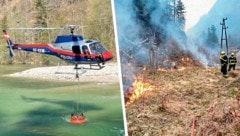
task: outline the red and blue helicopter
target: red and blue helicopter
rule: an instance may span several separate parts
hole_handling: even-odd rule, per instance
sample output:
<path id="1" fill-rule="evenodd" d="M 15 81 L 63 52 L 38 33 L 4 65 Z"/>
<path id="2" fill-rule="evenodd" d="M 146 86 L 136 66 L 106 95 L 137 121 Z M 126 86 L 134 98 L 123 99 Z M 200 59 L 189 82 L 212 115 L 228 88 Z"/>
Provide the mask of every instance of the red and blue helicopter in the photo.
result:
<path id="1" fill-rule="evenodd" d="M 8 34 L 6 30 L 3 30 L 3 33 L 8 45 L 9 51 L 10 56 L 13 57 L 14 55 L 14 51 L 12 50 L 22 50 L 32 52 L 41 53 L 55 56 L 61 58 L 61 59 L 72 63 L 75 64 L 75 69 L 79 68 L 78 67 L 78 64 L 90 64 L 90 68 L 92 68 L 92 65 L 97 65 L 100 69 L 104 67 L 105 62 L 111 60 L 113 57 L 112 52 L 108 51 L 99 41 L 93 40 L 84 39 L 83 36 L 79 35 L 74 35 L 74 29 L 78 27 L 74 25 L 69 25 L 71 26 L 64 27 L 64 29 L 70 29 L 71 33 L 70 35 L 58 35 L 54 43 L 13 43 L 13 42 Z M 54 29 L 56 28 L 18 28 L 20 29 L 42 30 L 47 29 Z"/>

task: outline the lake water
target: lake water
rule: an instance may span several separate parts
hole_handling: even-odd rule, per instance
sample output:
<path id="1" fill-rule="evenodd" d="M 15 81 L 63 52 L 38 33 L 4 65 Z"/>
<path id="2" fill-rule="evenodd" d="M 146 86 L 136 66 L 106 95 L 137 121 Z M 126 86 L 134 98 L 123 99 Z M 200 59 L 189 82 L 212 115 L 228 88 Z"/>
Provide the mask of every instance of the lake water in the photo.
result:
<path id="1" fill-rule="evenodd" d="M 60 82 L 44 81 L 29 79 L 12 78 L 0 76 L 0 135 L 3 136 L 119 136 L 124 135 L 124 127 L 119 87 L 118 83 L 109 84 L 85 83 L 76 83 Z M 78 111 L 76 110 L 82 111 L 85 115 L 87 119 L 87 122 L 83 124 L 72 124 L 68 122 L 71 112 Z"/>

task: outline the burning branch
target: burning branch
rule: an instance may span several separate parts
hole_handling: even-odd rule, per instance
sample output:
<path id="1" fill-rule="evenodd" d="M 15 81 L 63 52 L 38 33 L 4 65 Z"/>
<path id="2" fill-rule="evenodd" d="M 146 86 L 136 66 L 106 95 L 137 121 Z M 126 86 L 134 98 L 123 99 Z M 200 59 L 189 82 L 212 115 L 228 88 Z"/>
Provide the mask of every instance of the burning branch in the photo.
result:
<path id="1" fill-rule="evenodd" d="M 143 96 L 146 91 L 150 91 L 154 89 L 154 86 L 153 86 L 148 83 L 143 81 L 144 80 L 139 80 L 135 79 L 134 83 L 132 84 L 125 93 L 125 106 L 127 106 L 131 104 L 137 100 L 139 98 Z"/>

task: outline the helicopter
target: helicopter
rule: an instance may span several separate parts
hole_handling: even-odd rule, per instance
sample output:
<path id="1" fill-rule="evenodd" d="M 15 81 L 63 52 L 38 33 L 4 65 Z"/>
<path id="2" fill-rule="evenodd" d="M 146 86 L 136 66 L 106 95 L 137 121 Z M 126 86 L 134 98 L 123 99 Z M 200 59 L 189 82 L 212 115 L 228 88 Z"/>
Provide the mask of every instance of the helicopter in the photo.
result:
<path id="1" fill-rule="evenodd" d="M 70 25 L 65 27 L 59 28 L 43 28 L 39 27 L 33 28 L 10 28 L 8 29 L 33 30 L 44 30 L 49 29 L 47 30 L 62 29 L 69 29 L 71 34 L 69 35 L 58 35 L 53 43 L 13 43 L 13 42 L 8 34 L 6 30 L 3 30 L 3 34 L 5 38 L 8 45 L 7 46 L 9 49 L 9 53 L 10 57 L 14 57 L 14 50 L 23 50 L 29 52 L 33 52 L 51 55 L 55 56 L 61 59 L 72 63 L 76 65 L 74 69 L 78 69 L 78 64 L 90 64 L 90 69 L 97 64 L 98 68 L 100 69 L 104 67 L 105 62 L 111 60 L 113 57 L 112 52 L 108 51 L 104 46 L 103 44 L 96 40 L 86 39 L 83 38 L 83 36 L 74 34 L 74 30 L 79 27 L 75 25 Z"/>

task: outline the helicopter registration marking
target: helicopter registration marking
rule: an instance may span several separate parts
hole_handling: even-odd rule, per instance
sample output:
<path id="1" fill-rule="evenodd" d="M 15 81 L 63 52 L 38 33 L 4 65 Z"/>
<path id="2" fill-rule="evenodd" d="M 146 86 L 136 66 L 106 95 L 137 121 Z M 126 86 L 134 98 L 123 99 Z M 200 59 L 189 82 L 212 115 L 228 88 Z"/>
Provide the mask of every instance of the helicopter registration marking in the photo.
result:
<path id="1" fill-rule="evenodd" d="M 45 53 L 45 49 L 33 48 L 33 50 L 34 52 Z"/>
<path id="2" fill-rule="evenodd" d="M 73 57 L 64 55 L 60 55 L 60 56 L 62 59 L 71 60 L 73 59 Z"/>

